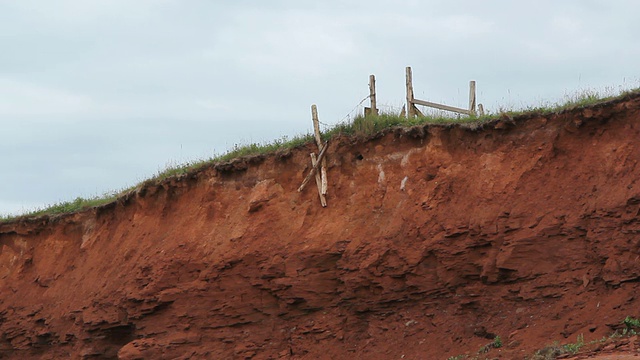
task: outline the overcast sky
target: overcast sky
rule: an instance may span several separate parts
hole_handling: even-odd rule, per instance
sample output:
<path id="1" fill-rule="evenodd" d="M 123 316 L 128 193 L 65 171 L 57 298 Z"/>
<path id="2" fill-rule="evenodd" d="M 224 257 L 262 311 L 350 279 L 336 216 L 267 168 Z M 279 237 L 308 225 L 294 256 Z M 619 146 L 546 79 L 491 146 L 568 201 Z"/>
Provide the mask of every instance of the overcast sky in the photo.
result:
<path id="1" fill-rule="evenodd" d="M 416 98 L 466 107 L 469 79 L 478 81 L 478 101 L 491 111 L 557 101 L 584 89 L 609 91 L 640 86 L 640 2 L 632 0 L 528 1 L 369 1 L 329 0 L 317 1 L 107 0 L 0 0 L 0 191 L 0 214 L 18 213 L 80 196 L 89 197 L 128 187 L 151 176 L 168 165 L 219 155 L 237 144 L 266 141 L 311 132 L 310 104 L 317 103 L 322 123 L 334 124 L 363 110 L 353 108 L 368 94 L 368 74 L 376 74 L 379 106 L 384 110 L 399 110 L 404 100 L 404 66 L 412 66 Z"/>

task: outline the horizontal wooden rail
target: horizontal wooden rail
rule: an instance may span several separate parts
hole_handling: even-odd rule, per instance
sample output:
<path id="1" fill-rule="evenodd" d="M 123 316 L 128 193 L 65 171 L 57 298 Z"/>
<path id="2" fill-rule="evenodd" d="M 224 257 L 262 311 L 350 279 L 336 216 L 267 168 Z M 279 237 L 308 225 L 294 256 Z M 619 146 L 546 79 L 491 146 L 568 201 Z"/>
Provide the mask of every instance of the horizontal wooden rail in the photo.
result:
<path id="1" fill-rule="evenodd" d="M 454 107 L 435 103 L 430 102 L 416 99 L 411 99 L 413 104 L 425 106 L 435 108 L 442 110 L 460 113 L 468 115 L 472 115 L 471 111 L 464 109 Z"/>
<path id="2" fill-rule="evenodd" d="M 406 67 L 406 112 L 406 116 L 411 119 L 417 115 L 423 116 L 419 110 L 415 105 L 419 105 L 471 116 L 477 116 L 476 107 L 476 81 L 470 81 L 469 86 L 469 108 L 465 109 L 441 104 L 415 99 L 412 81 L 412 72 L 411 67 Z M 483 115 L 483 109 L 481 104 L 479 104 L 480 112 Z"/>

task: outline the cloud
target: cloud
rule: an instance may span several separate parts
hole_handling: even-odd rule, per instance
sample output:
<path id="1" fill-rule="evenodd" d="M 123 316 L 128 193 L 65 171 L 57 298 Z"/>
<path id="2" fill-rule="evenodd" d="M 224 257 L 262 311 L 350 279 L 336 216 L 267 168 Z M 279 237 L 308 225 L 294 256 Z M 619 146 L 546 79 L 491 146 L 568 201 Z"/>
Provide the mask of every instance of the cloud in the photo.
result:
<path id="1" fill-rule="evenodd" d="M 463 40 L 468 41 L 488 36 L 495 30 L 494 22 L 489 20 L 484 19 L 479 16 L 473 15 L 466 13 L 457 13 L 452 15 L 426 17 L 419 14 L 413 14 L 403 20 L 399 19 L 401 24 L 407 24 L 409 36 L 418 39 L 429 39 L 436 42 L 455 41 Z M 457 43 L 450 43 L 449 46 L 456 47 Z"/>
<path id="2" fill-rule="evenodd" d="M 176 1 L 170 0 L 138 0 L 134 1 L 120 0 L 58 0 L 54 2 L 35 0 L 19 0 L 21 1 L 12 2 L 7 6 L 25 15 L 33 16 L 37 17 L 40 21 L 47 21 L 64 27 L 90 24 L 107 19 L 120 18 L 141 18 L 148 17 L 154 9 L 164 7 Z"/>
<path id="3" fill-rule="evenodd" d="M 93 104 L 92 100 L 85 95 L 72 93 L 64 90 L 52 88 L 36 84 L 0 78 L 0 116 L 7 117 L 40 116 L 73 115 L 75 114 L 86 113 L 92 108 Z"/>
<path id="4" fill-rule="evenodd" d="M 231 111 L 231 107 L 229 103 L 209 98 L 201 98 L 194 101 L 196 106 L 206 110 L 209 110 L 219 112 L 227 113 Z"/>
<path id="5" fill-rule="evenodd" d="M 339 64 L 350 60 L 358 51 L 358 47 L 347 27 L 338 19 L 319 13 L 311 13 L 294 10 L 279 12 L 268 12 L 252 10 L 244 10 L 234 16 L 232 21 L 216 33 L 213 43 L 205 52 L 206 57 L 222 62 L 233 62 L 249 74 L 264 72 L 280 72 L 298 76 L 321 76 Z"/>

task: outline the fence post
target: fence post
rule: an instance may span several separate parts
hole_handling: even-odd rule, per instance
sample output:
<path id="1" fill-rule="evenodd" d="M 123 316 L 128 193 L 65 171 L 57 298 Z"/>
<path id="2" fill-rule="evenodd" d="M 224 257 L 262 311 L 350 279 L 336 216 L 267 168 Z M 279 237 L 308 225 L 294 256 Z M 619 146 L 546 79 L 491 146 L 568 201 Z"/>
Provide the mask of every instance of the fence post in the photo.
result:
<path id="1" fill-rule="evenodd" d="M 318 116 L 317 107 L 314 103 L 312 106 L 312 118 L 314 127 L 315 139 L 318 147 L 318 151 L 323 151 L 323 146 L 319 126 L 319 120 Z M 327 178 L 327 171 L 326 169 L 327 165 L 326 159 L 322 159 L 321 170 L 321 185 L 320 187 L 321 191 L 321 195 L 326 195 L 328 187 Z"/>
<path id="2" fill-rule="evenodd" d="M 470 86 L 469 97 L 469 109 L 470 115 L 475 116 L 476 114 L 476 82 L 472 80 L 469 85 Z"/>
<path id="3" fill-rule="evenodd" d="M 411 67 L 407 66 L 406 69 L 406 99 L 407 101 L 406 106 L 407 114 L 407 118 L 412 118 L 416 116 L 415 108 L 413 103 L 414 97 L 412 82 L 412 72 Z"/>
<path id="4" fill-rule="evenodd" d="M 312 119 L 314 128 L 314 132 L 316 143 L 319 147 L 321 147 L 322 141 L 321 141 L 319 125 L 319 119 L 317 109 L 317 107 L 314 103 L 311 107 L 312 113 Z"/>
<path id="5" fill-rule="evenodd" d="M 376 98 L 375 77 L 372 73 L 369 78 L 370 100 L 370 114 L 376 116 L 378 115 L 377 103 Z"/>
<path id="6" fill-rule="evenodd" d="M 302 191 L 311 178 L 312 177 L 313 177 L 318 170 L 318 166 L 321 164 L 317 163 L 323 159 L 325 154 L 328 147 L 328 143 L 326 140 L 317 158 L 316 164 L 312 166 L 312 168 L 309 173 L 305 178 L 302 183 L 298 189 L 298 192 L 302 192 Z"/>
<path id="7" fill-rule="evenodd" d="M 321 204 L 322 207 L 327 207 L 327 204 L 326 199 L 322 191 L 322 182 L 320 173 L 317 170 L 315 173 L 315 178 L 317 186 L 319 197 Z M 316 167 L 318 164 L 315 153 L 311 153 L 310 156 L 311 156 L 312 166 Z M 324 157 L 323 160 L 324 162 Z"/>

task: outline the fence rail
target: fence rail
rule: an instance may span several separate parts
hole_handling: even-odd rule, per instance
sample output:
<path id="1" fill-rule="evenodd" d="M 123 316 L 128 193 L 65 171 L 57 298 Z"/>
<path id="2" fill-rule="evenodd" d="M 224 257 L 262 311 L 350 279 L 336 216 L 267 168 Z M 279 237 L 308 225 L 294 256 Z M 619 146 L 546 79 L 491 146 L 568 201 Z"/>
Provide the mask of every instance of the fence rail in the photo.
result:
<path id="1" fill-rule="evenodd" d="M 326 198 L 328 185 L 327 176 L 327 161 L 325 156 L 328 146 L 328 141 L 322 142 L 320 130 L 320 122 L 318 116 L 317 106 L 315 104 L 311 106 L 315 141 L 318 148 L 318 155 L 311 153 L 311 169 L 298 189 L 298 193 L 302 191 L 310 180 L 315 177 L 320 202 L 322 207 L 327 207 L 327 203 Z M 415 105 L 419 105 L 472 116 L 476 116 L 476 81 L 470 81 L 469 86 L 469 105 L 468 109 L 460 108 L 436 103 L 423 100 L 415 99 L 414 94 L 411 67 L 406 67 L 406 108 L 404 105 L 400 116 L 414 117 L 418 115 L 423 116 L 422 112 Z M 375 116 L 379 114 L 377 106 L 376 84 L 375 75 L 369 75 L 369 96 L 364 98 L 353 110 L 357 109 L 362 103 L 368 99 L 370 100 L 370 107 L 364 107 L 364 115 L 367 116 L 371 115 Z M 478 108 L 480 115 L 484 115 L 482 104 L 478 104 Z"/>
<path id="2" fill-rule="evenodd" d="M 418 115 L 423 115 L 416 105 L 419 105 L 457 113 L 471 116 L 475 116 L 479 113 L 476 110 L 476 82 L 472 80 L 469 84 L 469 107 L 466 109 L 436 103 L 423 100 L 415 99 L 413 87 L 412 75 L 412 71 L 411 67 L 406 67 L 406 115 L 409 119 Z M 478 108 L 480 115 L 484 115 L 482 104 L 478 104 Z"/>

